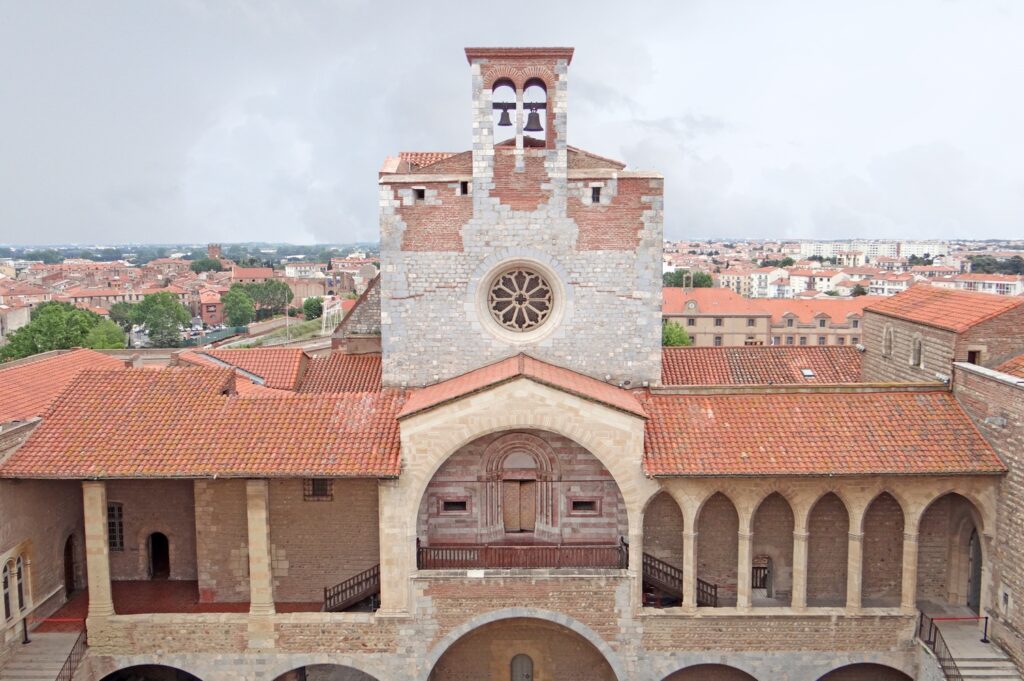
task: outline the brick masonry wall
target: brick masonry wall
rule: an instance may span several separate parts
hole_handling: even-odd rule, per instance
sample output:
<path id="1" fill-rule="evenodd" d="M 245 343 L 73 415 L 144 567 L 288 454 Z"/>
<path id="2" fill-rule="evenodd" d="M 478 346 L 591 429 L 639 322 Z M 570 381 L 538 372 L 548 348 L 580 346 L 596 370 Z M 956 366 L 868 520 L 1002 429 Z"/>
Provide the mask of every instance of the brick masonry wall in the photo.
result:
<path id="1" fill-rule="evenodd" d="M 937 373 L 951 376 L 957 338 L 953 332 L 897 319 L 868 311 L 864 314 L 862 343 L 865 347 L 862 363 L 862 380 L 869 382 L 935 382 Z M 919 336 L 922 341 L 923 369 L 911 365 L 913 342 Z M 892 328 L 894 333 L 892 353 L 888 356 L 884 352 L 883 336 L 886 328 Z"/>
<path id="2" fill-rule="evenodd" d="M 827 494 L 818 501 L 812 509 L 808 521 L 808 544 L 807 605 L 844 605 L 846 599 L 849 522 L 848 512 L 840 499 L 834 494 Z"/>
<path id="3" fill-rule="evenodd" d="M 535 473 L 521 472 L 528 469 L 507 469 L 505 477 L 534 480 L 537 517 L 536 540 L 551 543 L 616 543 L 629 533 L 625 505 L 611 475 L 597 459 L 584 448 L 567 438 L 543 431 L 524 431 L 525 435 L 538 440 L 554 459 L 559 478 L 548 483 L 540 478 L 545 476 L 537 468 Z M 418 525 L 418 536 L 433 544 L 456 543 L 481 543 L 508 539 L 526 541 L 526 533 L 515 533 L 506 537 L 503 524 L 501 480 L 487 480 L 484 454 L 495 442 L 517 437 L 517 433 L 503 433 L 481 438 L 467 445 L 446 461 L 434 476 L 421 502 Z M 592 515 L 573 515 L 570 506 L 573 499 L 596 500 L 600 512 Z M 467 512 L 445 513 L 442 506 L 444 500 L 466 500 Z M 487 507 L 492 498 L 498 505 L 489 522 Z M 554 522 L 545 523 L 546 517 Z"/>
<path id="4" fill-rule="evenodd" d="M 197 549 L 197 572 L 200 600 L 206 602 L 247 602 L 249 598 L 248 559 L 248 537 L 245 480 L 196 480 L 194 486 Z"/>
<path id="5" fill-rule="evenodd" d="M 862 600 L 865 605 L 896 606 L 900 604 L 902 572 L 902 554 L 904 527 L 903 512 L 897 501 L 890 494 L 884 494 L 874 500 L 867 510 L 863 520 L 863 562 Z"/>
<path id="6" fill-rule="evenodd" d="M 164 481 L 133 480 L 129 481 L 110 481 L 107 485 L 107 503 L 117 502 L 123 504 L 124 524 L 124 551 L 110 551 L 111 580 L 144 580 L 150 578 L 148 539 L 152 533 L 163 533 L 169 539 L 170 561 L 170 580 L 193 580 L 197 579 L 196 560 L 196 525 L 194 511 L 193 483 L 189 481 Z"/>
<path id="7" fill-rule="evenodd" d="M 517 655 L 528 655 L 531 661 L 532 676 L 526 677 L 540 681 L 552 680 L 565 681 L 616 681 L 615 674 L 600 652 L 580 636 L 557 625 L 512 619 L 487 625 L 460 640 L 439 659 L 431 675 L 431 681 L 478 681 L 482 679 L 508 679 L 510 662 Z"/>
<path id="8" fill-rule="evenodd" d="M 934 502 L 922 516 L 919 526 L 918 577 L 918 599 L 930 599 L 944 601 L 948 599 L 964 604 L 967 591 L 967 570 L 955 575 L 953 568 L 953 558 L 966 559 L 966 549 L 958 543 L 959 531 L 964 521 L 971 517 L 970 503 L 964 498 L 954 495 L 947 495 Z"/>
<path id="9" fill-rule="evenodd" d="M 970 329 L 960 337 L 955 350 L 955 360 L 961 362 L 967 361 L 969 351 L 973 349 L 982 349 L 981 364 L 986 367 L 992 368 L 1024 352 L 1024 306 L 1020 306 L 1012 310 L 975 326 Z"/>
<path id="10" fill-rule="evenodd" d="M 318 602 L 323 600 L 323 589 L 336 584 L 379 563 L 378 501 L 376 480 L 333 480 L 333 501 L 304 501 L 303 480 L 290 480 L 271 480 L 269 489 L 272 556 L 276 600 L 280 602 Z"/>
<path id="11" fill-rule="evenodd" d="M 773 494 L 762 502 L 757 510 L 752 523 L 753 537 L 752 558 L 756 561 L 763 556 L 771 559 L 771 575 L 775 599 L 788 602 L 792 592 L 793 540 L 794 520 L 792 511 L 787 501 L 780 494 Z"/>
<path id="12" fill-rule="evenodd" d="M 697 577 L 705 581 L 718 585 L 718 596 L 720 605 L 736 605 L 739 521 L 736 509 L 728 498 L 719 493 L 707 501 L 701 511 L 697 521 L 697 545 L 696 549 Z"/>
<path id="13" fill-rule="evenodd" d="M 647 507 L 644 517 L 643 548 L 645 552 L 680 569 L 683 569 L 683 543 L 684 521 L 680 508 L 673 498 L 668 493 L 661 493 L 654 498 Z"/>
<path id="14" fill-rule="evenodd" d="M 954 375 L 954 394 L 986 439 L 993 447 L 1009 470 L 1000 485 L 998 499 L 997 526 L 995 534 L 994 555 L 991 560 L 993 593 L 990 602 L 994 605 L 987 612 L 994 617 L 993 635 L 1014 658 L 1019 667 L 1024 668 L 1024 387 L 1016 381 L 985 374 L 971 368 L 956 367 Z"/>
<path id="15" fill-rule="evenodd" d="M 325 625 L 320 614 L 312 618 L 305 614 L 278 616 L 274 626 L 276 645 L 280 652 L 312 653 L 387 653 L 394 656 L 401 639 L 398 622 L 376 619 L 371 614 L 359 613 L 333 613 L 327 616 L 333 621 L 330 625 Z"/>
<path id="16" fill-rule="evenodd" d="M 195 654 L 208 653 L 235 653 L 247 648 L 247 616 L 240 614 L 160 615 L 136 615 L 129 618 L 113 618 L 101 627 L 89 628 L 89 652 L 93 655 L 127 654 L 140 655 L 182 650 Z"/>

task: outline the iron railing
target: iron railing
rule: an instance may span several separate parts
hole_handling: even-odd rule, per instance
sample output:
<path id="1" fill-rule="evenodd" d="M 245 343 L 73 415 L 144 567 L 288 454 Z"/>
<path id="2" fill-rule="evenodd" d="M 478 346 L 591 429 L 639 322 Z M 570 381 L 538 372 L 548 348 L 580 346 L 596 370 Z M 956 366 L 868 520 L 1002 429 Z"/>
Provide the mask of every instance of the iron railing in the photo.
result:
<path id="1" fill-rule="evenodd" d="M 87 645 L 87 634 L 84 628 L 77 638 L 65 662 L 57 676 L 55 681 L 72 681 L 74 673 L 84 657 Z"/>
<path id="2" fill-rule="evenodd" d="M 703 580 L 697 577 L 697 589 L 696 598 L 698 607 L 718 607 L 718 585 Z"/>
<path id="3" fill-rule="evenodd" d="M 417 568 L 422 569 L 442 569 L 485 568 L 505 569 L 522 568 L 595 568 L 624 569 L 628 567 L 628 548 L 624 543 L 603 545 L 444 545 L 422 546 L 417 541 Z"/>
<path id="4" fill-rule="evenodd" d="M 934 619 L 921 612 L 918 625 L 917 636 L 935 655 L 945 677 L 949 681 L 963 681 L 963 677 Z"/>
<path id="5" fill-rule="evenodd" d="M 323 611 L 340 611 L 352 606 L 380 592 L 380 565 L 378 564 L 332 587 L 325 587 Z"/>

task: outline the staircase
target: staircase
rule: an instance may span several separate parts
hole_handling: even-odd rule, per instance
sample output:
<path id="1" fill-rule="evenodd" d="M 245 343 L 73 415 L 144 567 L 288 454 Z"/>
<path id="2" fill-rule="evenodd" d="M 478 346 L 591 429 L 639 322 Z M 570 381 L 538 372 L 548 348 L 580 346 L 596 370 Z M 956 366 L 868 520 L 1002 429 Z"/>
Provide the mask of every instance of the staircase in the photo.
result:
<path id="1" fill-rule="evenodd" d="M 324 603 L 321 611 L 332 612 L 340 612 L 365 602 L 369 610 L 376 610 L 378 605 L 380 590 L 380 565 L 378 564 L 332 587 L 325 587 L 324 592 Z"/>
<path id="2" fill-rule="evenodd" d="M 949 618 L 932 618 L 922 612 L 919 620 L 918 637 L 935 655 L 936 659 L 946 678 L 952 681 L 1021 681 L 1022 677 L 1006 653 L 995 643 L 987 639 L 979 625 L 985 617 Z"/>
<path id="3" fill-rule="evenodd" d="M 656 597 L 666 596 L 670 599 L 682 602 L 683 596 L 683 575 L 681 570 L 649 554 L 643 553 L 643 581 L 645 592 L 649 588 L 654 590 Z M 701 607 L 718 607 L 717 586 L 697 578 L 697 605 Z"/>
<path id="4" fill-rule="evenodd" d="M 18 646 L 9 662 L 0 672 L 0 681 L 53 681 L 60 678 L 70 681 L 74 668 L 69 671 L 64 669 L 73 650 L 80 639 L 80 633 L 34 633 L 30 644 Z M 81 647 L 84 648 L 84 637 L 81 637 Z"/>

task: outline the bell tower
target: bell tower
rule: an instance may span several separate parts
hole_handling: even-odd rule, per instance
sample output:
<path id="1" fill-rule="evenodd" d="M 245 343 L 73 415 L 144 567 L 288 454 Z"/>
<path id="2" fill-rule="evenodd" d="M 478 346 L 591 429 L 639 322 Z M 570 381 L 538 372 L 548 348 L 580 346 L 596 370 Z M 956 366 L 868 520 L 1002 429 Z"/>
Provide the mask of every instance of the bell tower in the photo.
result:
<path id="1" fill-rule="evenodd" d="M 384 383 L 391 385 L 428 385 L 522 352 L 619 385 L 636 386 L 660 381 L 661 327 L 662 178 L 657 173 L 627 170 L 623 163 L 569 146 L 567 139 L 568 74 L 573 48 L 466 48 L 471 78 L 472 148 L 462 153 L 406 152 L 386 160 L 380 175 L 381 237 L 381 325 Z"/>

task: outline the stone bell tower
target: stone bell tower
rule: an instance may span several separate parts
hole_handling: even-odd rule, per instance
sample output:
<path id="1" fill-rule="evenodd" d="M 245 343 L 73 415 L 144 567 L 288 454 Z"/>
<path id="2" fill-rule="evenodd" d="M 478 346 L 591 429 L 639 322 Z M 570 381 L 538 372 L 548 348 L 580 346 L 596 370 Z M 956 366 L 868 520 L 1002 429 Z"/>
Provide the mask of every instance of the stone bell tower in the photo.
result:
<path id="1" fill-rule="evenodd" d="M 572 48 L 466 48 L 472 83 L 472 148 L 464 153 L 406 152 L 387 159 L 380 174 L 382 343 L 384 382 L 389 385 L 427 385 L 521 352 L 619 385 L 636 386 L 660 381 L 661 329 L 662 177 L 657 173 L 626 170 L 623 163 L 572 147 L 567 142 L 568 70 L 573 54 Z"/>

